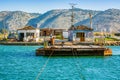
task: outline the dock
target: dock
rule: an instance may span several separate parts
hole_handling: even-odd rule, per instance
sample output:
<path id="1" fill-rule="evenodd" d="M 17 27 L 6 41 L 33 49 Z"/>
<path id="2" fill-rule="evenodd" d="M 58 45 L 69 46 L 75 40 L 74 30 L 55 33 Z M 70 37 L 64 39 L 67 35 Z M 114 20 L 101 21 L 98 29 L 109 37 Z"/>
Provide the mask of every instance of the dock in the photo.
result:
<path id="1" fill-rule="evenodd" d="M 111 56 L 112 54 L 112 50 L 111 49 L 99 46 L 91 45 L 89 46 L 85 45 L 87 46 L 83 45 L 73 45 L 71 46 L 49 46 L 46 48 L 40 48 L 36 50 L 36 56 L 50 56 L 48 55 L 55 56 Z"/>

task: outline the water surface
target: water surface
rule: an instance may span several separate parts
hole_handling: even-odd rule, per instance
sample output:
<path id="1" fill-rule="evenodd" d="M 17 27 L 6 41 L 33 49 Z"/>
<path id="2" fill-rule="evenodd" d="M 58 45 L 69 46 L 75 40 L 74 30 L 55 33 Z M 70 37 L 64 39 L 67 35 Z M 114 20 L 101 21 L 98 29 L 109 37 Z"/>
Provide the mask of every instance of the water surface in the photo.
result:
<path id="1" fill-rule="evenodd" d="M 120 47 L 118 46 L 113 46 L 115 47 L 109 46 L 113 51 L 113 56 L 103 57 L 94 56 L 84 57 L 51 57 L 48 62 L 48 63 L 45 68 L 41 75 L 39 76 L 39 80 L 120 80 Z M 40 71 L 42 67 L 45 63 L 48 58 L 49 57 L 39 56 L 35 56 L 35 50 L 41 46 L 8 46 L 0 45 L 0 80 L 35 80 Z"/>

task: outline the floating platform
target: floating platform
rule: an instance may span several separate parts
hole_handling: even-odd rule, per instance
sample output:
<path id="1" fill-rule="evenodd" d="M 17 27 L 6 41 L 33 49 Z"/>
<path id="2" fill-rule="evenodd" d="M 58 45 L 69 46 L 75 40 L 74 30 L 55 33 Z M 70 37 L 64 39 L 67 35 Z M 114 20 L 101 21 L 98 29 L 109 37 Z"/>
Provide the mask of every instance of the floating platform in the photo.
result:
<path id="1" fill-rule="evenodd" d="M 83 45 L 79 46 L 76 45 L 72 46 L 50 46 L 46 48 L 40 48 L 36 50 L 36 56 L 51 56 L 49 55 L 54 56 L 111 56 L 112 54 L 112 50 L 108 48 L 106 48 L 99 46 L 81 46 Z"/>

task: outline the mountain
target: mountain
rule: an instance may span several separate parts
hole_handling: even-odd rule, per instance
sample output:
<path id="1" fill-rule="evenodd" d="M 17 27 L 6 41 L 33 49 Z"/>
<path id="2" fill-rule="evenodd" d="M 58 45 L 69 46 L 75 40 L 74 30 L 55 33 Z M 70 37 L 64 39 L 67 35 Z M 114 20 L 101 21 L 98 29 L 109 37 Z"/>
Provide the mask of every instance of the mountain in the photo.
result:
<path id="1" fill-rule="evenodd" d="M 93 16 L 92 20 L 93 26 L 92 26 L 94 30 L 94 31 L 98 31 L 113 32 L 120 32 L 120 10 L 118 9 L 110 9 L 103 11 L 94 16 Z M 75 26 L 80 25 L 85 25 L 90 26 L 90 19 L 85 19 L 87 20 L 80 21 L 74 25 L 77 25 Z"/>
<path id="2" fill-rule="evenodd" d="M 71 13 L 72 15 L 71 9 L 55 9 L 57 10 L 53 10 L 47 11 L 48 12 L 42 14 L 36 13 L 29 13 L 21 11 L 4 11 L 0 12 L 0 28 L 3 28 L 4 25 L 6 29 L 11 30 L 15 30 L 23 27 L 27 25 L 34 26 L 32 27 L 47 28 L 58 28 L 67 29 L 71 27 Z M 98 31 L 115 32 L 120 32 L 120 10 L 118 9 L 110 9 L 103 11 L 87 10 L 76 8 L 73 10 L 74 14 L 74 20 L 75 26 L 80 25 L 85 25 L 89 27 L 90 27 L 90 24 L 89 13 L 93 14 L 92 15 L 92 22 L 94 31 Z"/>
<path id="3" fill-rule="evenodd" d="M 57 10 L 53 10 L 49 11 L 44 14 L 39 16 L 39 17 L 32 19 L 28 22 L 28 25 L 36 26 L 35 25 L 38 27 L 43 28 L 61 28 L 68 29 L 71 25 L 71 12 L 72 14 L 71 9 L 59 9 Z M 94 16 L 95 15 L 97 14 L 101 11 L 84 10 L 82 9 L 75 8 L 73 12 L 74 12 L 74 22 L 77 22 L 82 21 L 89 18 L 89 12 L 92 12 Z"/>
<path id="4" fill-rule="evenodd" d="M 39 15 L 41 14 L 35 13 L 29 13 L 21 11 L 3 11 L 1 12 L 0 13 L 0 28 L 6 27 L 4 28 L 7 29 L 11 31 L 12 30 L 16 30 L 16 29 L 24 27 L 28 22 L 29 20 L 38 16 Z"/>

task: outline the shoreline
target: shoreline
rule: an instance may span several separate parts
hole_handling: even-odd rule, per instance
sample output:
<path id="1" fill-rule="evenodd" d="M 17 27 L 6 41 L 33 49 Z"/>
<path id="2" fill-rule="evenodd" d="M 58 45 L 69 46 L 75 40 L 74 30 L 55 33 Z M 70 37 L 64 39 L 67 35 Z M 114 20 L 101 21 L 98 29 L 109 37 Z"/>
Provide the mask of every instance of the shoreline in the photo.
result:
<path id="1" fill-rule="evenodd" d="M 63 44 L 65 45 L 93 45 L 106 46 L 120 46 L 120 41 L 115 41 L 102 43 L 94 42 L 68 42 L 68 41 Z M 33 46 L 31 45 L 35 46 L 36 44 L 36 46 L 40 45 L 44 45 L 44 42 L 3 42 L 5 41 L 1 42 L 0 41 L 0 45 L 28 45 Z M 55 42 L 54 46 L 55 45 L 62 45 L 62 42 Z"/>
<path id="2" fill-rule="evenodd" d="M 35 46 L 35 45 L 38 46 L 39 45 L 43 45 L 43 42 L 0 42 L 0 45 L 24 45 Z"/>

